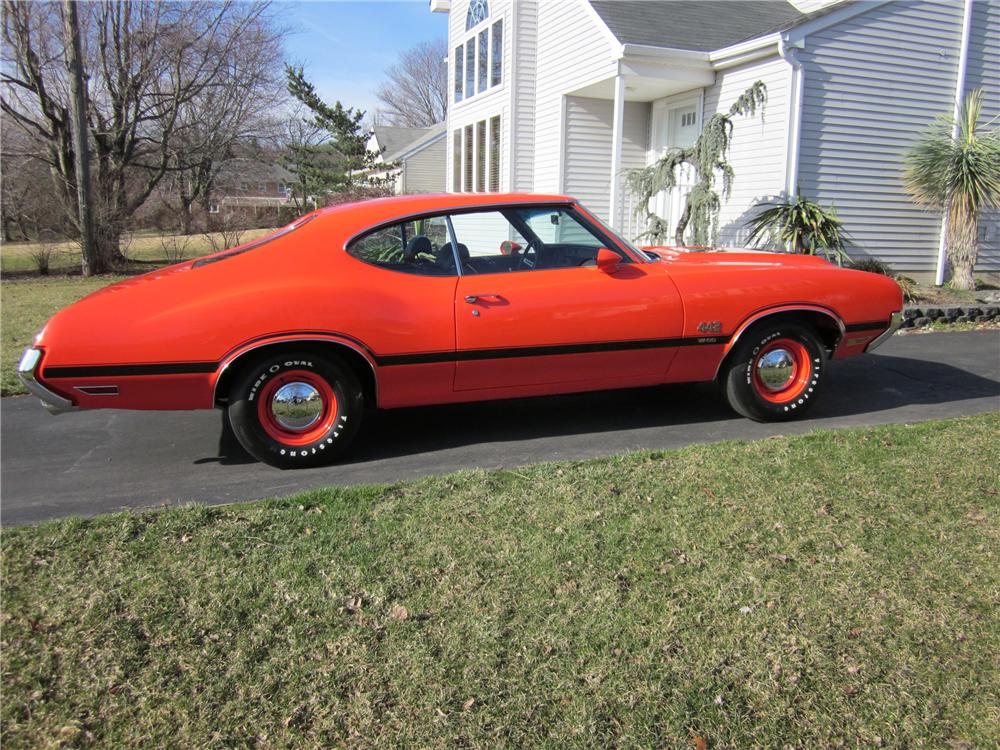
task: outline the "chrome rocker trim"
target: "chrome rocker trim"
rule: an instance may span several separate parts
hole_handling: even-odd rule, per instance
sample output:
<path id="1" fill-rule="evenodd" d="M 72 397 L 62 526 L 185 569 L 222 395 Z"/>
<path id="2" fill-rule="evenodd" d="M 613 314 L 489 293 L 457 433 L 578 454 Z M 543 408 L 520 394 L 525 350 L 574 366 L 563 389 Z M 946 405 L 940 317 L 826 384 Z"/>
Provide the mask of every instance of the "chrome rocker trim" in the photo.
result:
<path id="1" fill-rule="evenodd" d="M 888 329 L 870 342 L 865 349 L 866 352 L 871 352 L 891 337 L 898 330 L 902 323 L 903 319 L 902 311 L 892 313 Z"/>
<path id="2" fill-rule="evenodd" d="M 53 415 L 79 410 L 77 406 L 71 401 L 51 391 L 40 383 L 35 376 L 35 371 L 41 358 L 41 350 L 30 347 L 23 354 L 18 367 L 18 376 L 29 392 L 39 398 L 46 410 Z"/>

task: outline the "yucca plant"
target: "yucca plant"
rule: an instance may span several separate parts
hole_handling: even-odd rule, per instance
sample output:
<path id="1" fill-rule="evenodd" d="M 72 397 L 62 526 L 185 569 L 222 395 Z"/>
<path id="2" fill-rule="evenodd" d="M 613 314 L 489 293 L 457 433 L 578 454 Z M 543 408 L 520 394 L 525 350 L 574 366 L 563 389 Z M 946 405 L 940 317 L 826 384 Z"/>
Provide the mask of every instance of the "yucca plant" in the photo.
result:
<path id="1" fill-rule="evenodd" d="M 802 254 L 820 254 L 830 257 L 840 265 L 848 258 L 845 248 L 848 234 L 833 208 L 827 209 L 800 194 L 793 197 L 787 197 L 779 201 L 757 204 L 766 208 L 747 222 L 749 230 L 748 242 L 756 247 L 768 244 L 780 246 L 790 244 L 794 252 Z"/>
<path id="2" fill-rule="evenodd" d="M 946 251 L 951 270 L 951 284 L 955 289 L 975 290 L 973 271 L 978 255 L 978 219 L 982 209 L 1000 205 L 1000 128 L 990 128 L 996 117 L 980 127 L 979 122 L 982 111 L 982 90 L 977 88 L 966 96 L 957 124 L 951 116 L 940 116 L 906 155 L 905 186 L 914 200 L 925 207 L 946 210 Z"/>

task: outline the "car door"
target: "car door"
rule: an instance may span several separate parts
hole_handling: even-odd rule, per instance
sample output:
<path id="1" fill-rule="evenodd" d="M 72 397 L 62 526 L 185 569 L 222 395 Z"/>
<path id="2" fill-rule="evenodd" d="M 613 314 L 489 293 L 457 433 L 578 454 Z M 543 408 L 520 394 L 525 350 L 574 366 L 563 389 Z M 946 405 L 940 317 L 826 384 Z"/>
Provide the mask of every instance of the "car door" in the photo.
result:
<path id="1" fill-rule="evenodd" d="M 354 239 L 347 245 L 347 254 L 358 262 L 350 275 L 353 294 L 343 300 L 330 300 L 334 328 L 348 331 L 369 349 L 378 367 L 379 405 L 386 407 L 448 401 L 453 396 L 454 354 L 454 305 L 457 271 L 445 216 L 439 215 L 406 219 L 377 228 Z"/>
<path id="2" fill-rule="evenodd" d="M 675 351 L 669 341 L 681 333 L 682 312 L 679 294 L 660 264 L 634 262 L 581 213 L 567 206 L 543 207 L 510 206 L 502 209 L 451 214 L 450 221 L 462 268 L 456 291 L 456 390 L 497 389 L 579 382 L 607 386 L 662 382 Z M 597 268 L 596 259 L 599 248 L 609 248 L 621 255 L 621 263 L 612 273 Z"/>

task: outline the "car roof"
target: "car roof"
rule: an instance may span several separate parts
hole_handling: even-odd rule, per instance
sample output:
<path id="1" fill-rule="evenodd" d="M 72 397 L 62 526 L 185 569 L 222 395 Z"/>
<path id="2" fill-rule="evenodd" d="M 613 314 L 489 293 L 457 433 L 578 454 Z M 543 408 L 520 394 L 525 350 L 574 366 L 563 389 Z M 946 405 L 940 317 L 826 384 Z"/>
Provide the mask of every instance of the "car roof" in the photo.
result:
<path id="1" fill-rule="evenodd" d="M 352 223 L 368 226 L 410 215 L 481 206 L 497 206 L 523 204 L 574 204 L 575 199 L 563 195 L 516 193 L 454 193 L 450 194 L 421 194 L 372 199 L 342 204 L 321 209 L 317 213 L 323 217 L 350 216 Z"/>

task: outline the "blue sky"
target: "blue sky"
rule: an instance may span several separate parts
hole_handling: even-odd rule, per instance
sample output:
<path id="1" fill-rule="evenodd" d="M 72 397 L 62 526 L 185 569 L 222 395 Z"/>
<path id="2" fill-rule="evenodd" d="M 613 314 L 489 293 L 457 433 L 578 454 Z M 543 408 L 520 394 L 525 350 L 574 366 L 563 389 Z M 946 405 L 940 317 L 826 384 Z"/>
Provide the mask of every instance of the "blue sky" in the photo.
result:
<path id="1" fill-rule="evenodd" d="M 292 63 L 303 66 L 307 77 L 327 102 L 339 99 L 345 105 L 372 111 L 376 108 L 375 88 L 384 78 L 383 71 L 397 60 L 398 53 L 422 41 L 447 37 L 447 14 L 430 12 L 427 0 L 388 1 L 374 0 L 335 1 L 323 0 L 279 0 L 274 7 L 280 20 L 291 29 L 285 41 L 286 58 Z"/>

